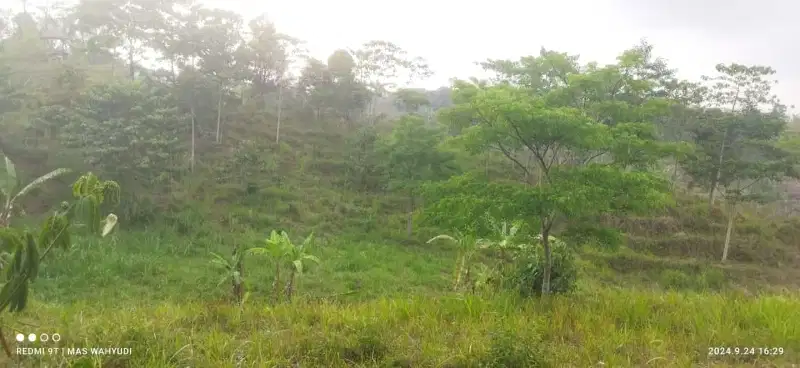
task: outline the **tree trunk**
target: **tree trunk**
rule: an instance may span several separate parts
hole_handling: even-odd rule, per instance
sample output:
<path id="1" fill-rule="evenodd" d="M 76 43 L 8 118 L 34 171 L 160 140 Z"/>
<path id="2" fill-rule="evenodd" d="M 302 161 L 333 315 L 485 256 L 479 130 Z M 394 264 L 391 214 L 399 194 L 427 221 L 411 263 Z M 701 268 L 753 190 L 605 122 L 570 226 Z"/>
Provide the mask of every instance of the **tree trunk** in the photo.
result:
<path id="1" fill-rule="evenodd" d="M 129 51 L 129 75 L 131 80 L 135 80 L 135 73 L 134 56 L 134 52 L 132 44 L 131 45 Z"/>
<path id="2" fill-rule="evenodd" d="M 460 285 L 464 267 L 465 267 L 466 259 L 466 253 L 462 253 L 460 258 L 456 266 L 456 270 L 454 279 L 453 290 L 457 291 Z"/>
<path id="3" fill-rule="evenodd" d="M 275 303 L 279 303 L 280 299 L 280 288 L 281 284 L 280 279 L 280 263 L 276 261 L 275 270 L 275 279 L 273 285 L 273 293 L 274 301 Z"/>
<path id="4" fill-rule="evenodd" d="M 287 301 L 291 302 L 293 293 L 295 277 L 296 277 L 296 272 L 294 268 L 293 267 L 288 278 L 285 293 L 287 300 Z"/>
<path id="5" fill-rule="evenodd" d="M 708 197 L 708 212 L 709 216 L 712 214 L 713 210 L 713 206 L 715 202 L 715 193 L 717 185 L 715 180 L 712 180 L 711 186 L 709 190 Z"/>
<path id="6" fill-rule="evenodd" d="M 190 163 L 190 168 L 191 172 L 194 172 L 195 162 L 195 147 L 196 143 L 195 132 L 196 128 L 195 127 L 196 123 L 193 102 L 190 108 L 191 120 L 191 140 Z"/>
<path id="7" fill-rule="evenodd" d="M 716 169 L 715 175 L 712 181 L 710 190 L 709 191 L 709 197 L 708 212 L 710 216 L 712 212 L 715 199 L 715 192 L 721 178 L 722 170 L 722 165 L 724 161 L 724 155 L 726 146 L 726 142 L 730 127 L 726 127 L 721 144 L 719 155 L 718 165 Z"/>
<path id="8" fill-rule="evenodd" d="M 173 85 L 177 84 L 176 83 L 176 73 L 175 62 L 174 58 L 170 58 L 171 80 Z"/>
<path id="9" fill-rule="evenodd" d="M 547 222 L 547 219 L 542 219 L 541 236 L 542 234 L 542 245 L 544 249 L 546 263 L 543 275 L 542 290 L 542 295 L 546 295 L 550 294 L 551 290 L 550 285 L 551 280 L 552 262 L 552 257 L 549 239 L 550 226 Z"/>
<path id="10" fill-rule="evenodd" d="M 734 222 L 736 215 L 736 206 L 734 202 L 729 205 L 729 216 L 726 233 L 726 234 L 721 262 L 726 262 L 729 250 L 732 233 Z"/>
<path id="11" fill-rule="evenodd" d="M 233 279 L 233 290 L 234 298 L 237 304 L 242 304 L 244 292 L 243 288 L 242 279 L 244 277 L 243 272 L 243 265 L 241 259 L 237 259 L 235 267 L 239 274 L 239 280 Z"/>
<path id="12" fill-rule="evenodd" d="M 679 164 L 677 156 L 674 157 L 674 162 L 673 171 L 671 177 L 671 188 L 670 190 L 674 192 L 677 183 L 678 166 Z"/>
<path id="13" fill-rule="evenodd" d="M 276 139 L 276 144 L 279 144 L 280 139 L 280 135 L 282 108 L 282 87 L 280 84 L 278 87 L 278 95 L 277 114 L 277 118 Z"/>
<path id="14" fill-rule="evenodd" d="M 221 137 L 220 135 L 221 131 L 221 126 L 222 104 L 222 97 L 223 91 L 222 86 L 220 83 L 218 92 L 219 92 L 218 96 L 217 111 L 217 121 L 215 141 L 216 143 L 220 143 Z"/>
<path id="15" fill-rule="evenodd" d="M 409 204 L 409 208 L 407 220 L 407 237 L 411 238 L 413 231 L 413 219 L 414 203 L 414 199 L 413 194 L 408 198 L 410 199 Z"/>

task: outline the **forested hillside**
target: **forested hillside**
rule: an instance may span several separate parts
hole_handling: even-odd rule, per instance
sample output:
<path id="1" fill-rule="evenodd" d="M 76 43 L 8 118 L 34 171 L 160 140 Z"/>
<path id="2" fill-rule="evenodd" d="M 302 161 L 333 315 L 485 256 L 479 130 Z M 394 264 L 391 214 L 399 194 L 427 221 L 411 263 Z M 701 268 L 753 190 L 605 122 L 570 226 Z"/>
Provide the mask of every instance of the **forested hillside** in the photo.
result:
<path id="1" fill-rule="evenodd" d="M 768 66 L 727 63 L 709 65 L 707 78 L 685 81 L 644 42 L 620 51 L 616 63 L 604 65 L 545 47 L 514 60 L 485 59 L 480 64 L 493 78 L 461 80 L 432 91 L 407 87 L 433 73 L 422 58 L 387 40 L 373 40 L 350 50 L 345 44 L 323 61 L 310 57 L 302 41 L 280 31 L 265 15 L 246 21 L 242 15 L 181 0 L 83 0 L 72 6 L 27 11 L 0 19 L 0 151 L 5 158 L 0 229 L 3 287 L 0 291 L 0 337 L 7 366 L 32 367 L 579 367 L 794 366 L 800 363 L 800 204 L 800 123 L 772 92 L 775 70 Z M 32 333 L 60 333 L 61 342 L 24 341 Z M 130 353 L 84 353 L 94 347 L 131 348 Z M 57 354 L 34 354 L 20 348 L 61 348 Z"/>

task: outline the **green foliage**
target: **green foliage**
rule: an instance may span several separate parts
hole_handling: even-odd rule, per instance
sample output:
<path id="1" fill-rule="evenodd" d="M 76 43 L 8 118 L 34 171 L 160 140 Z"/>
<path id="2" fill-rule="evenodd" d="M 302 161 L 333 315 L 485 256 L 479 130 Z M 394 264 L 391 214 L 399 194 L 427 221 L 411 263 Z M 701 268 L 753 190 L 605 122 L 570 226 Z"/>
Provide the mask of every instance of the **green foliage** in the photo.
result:
<path id="1" fill-rule="evenodd" d="M 445 240 L 454 244 L 457 246 L 456 262 L 453 275 L 453 291 L 459 291 L 464 286 L 473 286 L 475 281 L 471 279 L 473 264 L 473 259 L 481 245 L 475 237 L 467 234 L 459 234 L 456 238 L 445 234 L 441 234 L 430 239 L 426 242 L 429 244 L 439 241 Z"/>
<path id="2" fill-rule="evenodd" d="M 346 162 L 346 173 L 349 185 L 356 190 L 365 191 L 374 191 L 379 189 L 384 185 L 386 168 L 383 162 L 384 158 L 380 149 L 380 137 L 377 130 L 373 127 L 363 127 L 356 132 L 354 136 L 347 141 Z"/>
<path id="3" fill-rule="evenodd" d="M 37 238 L 30 231 L 4 226 L 0 227 L 0 237 L 1 245 L 0 262 L 5 270 L 3 287 L 0 291 L 0 311 L 18 312 L 23 310 L 27 304 L 30 284 L 36 277 L 41 263 L 53 247 L 67 248 L 71 247 L 70 229 L 74 216 L 68 216 L 76 205 L 85 206 L 86 211 L 80 213 L 87 218 L 81 218 L 92 226 L 89 227 L 99 229 L 98 208 L 106 198 L 105 193 L 118 193 L 120 187 L 112 181 L 100 182 L 94 174 L 89 173 L 80 177 L 73 186 L 73 196 L 75 201 L 72 205 L 65 203 L 43 222 Z M 106 236 L 116 224 L 116 215 L 110 214 L 100 236 Z M 30 186 L 40 185 L 53 177 L 44 176 L 34 181 Z M 92 225 L 92 220 L 98 223 Z"/>
<path id="4" fill-rule="evenodd" d="M 106 233 L 111 230 L 106 230 L 100 227 L 103 222 L 100 216 L 100 205 L 104 203 L 115 205 L 119 203 L 120 199 L 120 187 L 115 181 L 101 181 L 97 176 L 90 172 L 80 177 L 72 186 L 72 193 L 74 198 L 76 198 L 76 202 L 70 214 L 80 219 L 84 219 L 87 229 L 90 233 L 95 234 L 102 231 Z M 116 217 L 106 217 L 106 223 L 116 223 Z"/>
<path id="5" fill-rule="evenodd" d="M 103 84 L 94 88 L 86 93 L 75 108 L 75 114 L 64 123 L 63 138 L 68 147 L 76 149 L 93 168 L 104 175 L 123 181 L 123 185 L 138 187 L 164 184 L 167 175 L 175 171 L 174 163 L 176 158 L 183 157 L 188 151 L 180 136 L 188 131 L 188 118 L 178 110 L 175 100 L 167 88 L 138 81 Z M 133 182 L 134 177 L 145 181 Z"/>
<path id="6" fill-rule="evenodd" d="M 527 251 L 521 252 L 514 258 L 514 267 L 509 269 L 509 273 L 505 279 L 524 296 L 541 295 L 545 270 L 548 266 L 545 253 L 542 247 L 530 247 Z M 550 237 L 550 245 L 552 253 L 551 267 L 550 292 L 555 293 L 566 293 L 575 289 L 578 275 L 574 251 L 569 248 L 566 243 L 554 237 Z"/>
<path id="7" fill-rule="evenodd" d="M 422 219 L 429 225 L 444 229 L 455 229 L 462 232 L 471 233 L 481 237 L 487 237 L 493 234 L 494 230 L 488 218 L 519 218 L 532 221 L 537 209 L 537 204 L 529 189 L 524 185 L 511 182 L 489 182 L 475 174 L 466 174 L 453 177 L 446 181 L 426 184 L 423 191 L 426 206 L 421 215 Z"/>
<path id="8" fill-rule="evenodd" d="M 415 193 L 423 182 L 445 178 L 454 171 L 452 153 L 441 150 L 439 146 L 443 139 L 443 134 L 440 130 L 427 126 L 421 117 L 408 115 L 401 118 L 397 123 L 391 134 L 382 146 L 386 159 L 385 165 L 389 176 L 389 184 L 391 189 L 409 193 Z"/>
<path id="9" fill-rule="evenodd" d="M 320 259 L 316 256 L 306 252 L 307 248 L 312 244 L 314 238 L 313 233 L 306 237 L 302 243 L 298 244 L 293 243 L 288 234 L 284 231 L 278 232 L 273 230 L 265 241 L 265 247 L 254 247 L 247 250 L 252 254 L 266 255 L 271 258 L 274 268 L 273 295 L 275 302 L 280 301 L 280 291 L 283 287 L 286 298 L 290 301 L 294 293 L 296 277 L 299 274 L 303 274 L 306 262 L 320 263 Z M 289 275 L 284 286 L 282 283 L 281 271 L 288 269 Z"/>

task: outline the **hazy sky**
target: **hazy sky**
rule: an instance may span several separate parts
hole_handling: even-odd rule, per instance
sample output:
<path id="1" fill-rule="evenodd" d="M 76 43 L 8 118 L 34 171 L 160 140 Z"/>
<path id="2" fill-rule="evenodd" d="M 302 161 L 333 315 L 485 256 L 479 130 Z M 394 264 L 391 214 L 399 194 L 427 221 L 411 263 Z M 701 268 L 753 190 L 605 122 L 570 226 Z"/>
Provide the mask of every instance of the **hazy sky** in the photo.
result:
<path id="1" fill-rule="evenodd" d="M 656 54 L 663 57 L 686 78 L 693 78 L 713 73 L 714 64 L 734 62 L 769 65 L 778 71 L 777 93 L 786 104 L 800 104 L 800 1 L 794 0 L 571 0 L 527 1 L 496 0 L 492 1 L 412 0 L 385 3 L 363 0 L 314 1 L 301 0 L 283 1 L 206 0 L 207 4 L 235 10 L 250 16 L 266 12 L 280 30 L 305 40 L 314 55 L 323 58 L 338 47 L 352 47 L 370 39 L 383 39 L 393 41 L 413 54 L 425 57 L 437 74 L 423 86 L 432 87 L 447 84 L 450 77 L 466 77 L 480 72 L 473 62 L 489 58 L 511 58 L 538 53 L 539 47 L 580 54 L 583 61 L 613 62 L 614 57 L 643 38 L 654 44 Z"/>
<path id="2" fill-rule="evenodd" d="M 491 58 L 511 58 L 538 53 L 540 47 L 580 54 L 583 61 L 613 62 L 614 57 L 643 38 L 655 45 L 655 54 L 663 57 L 687 79 L 713 73 L 713 66 L 719 62 L 769 65 L 776 69 L 779 82 L 776 91 L 786 105 L 800 104 L 800 0 L 574 0 L 524 1 L 496 0 L 492 1 L 412 0 L 385 3 L 363 0 L 304 0 L 268 1 L 260 0 L 205 0 L 206 5 L 234 10 L 250 18 L 265 12 L 281 31 L 305 40 L 313 56 L 324 59 L 336 48 L 355 47 L 368 40 L 381 39 L 394 42 L 413 54 L 427 58 L 436 75 L 419 86 L 436 87 L 447 84 L 450 77 L 467 77 L 481 73 L 473 62 Z M 19 0 L 0 0 L 9 4 Z"/>

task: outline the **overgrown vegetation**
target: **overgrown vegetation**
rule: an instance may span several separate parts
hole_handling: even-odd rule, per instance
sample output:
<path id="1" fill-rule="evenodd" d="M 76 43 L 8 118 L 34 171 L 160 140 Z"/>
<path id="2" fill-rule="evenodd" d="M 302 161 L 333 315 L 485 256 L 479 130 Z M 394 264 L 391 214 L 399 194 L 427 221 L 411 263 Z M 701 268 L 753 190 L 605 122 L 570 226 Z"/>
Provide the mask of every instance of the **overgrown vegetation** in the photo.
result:
<path id="1" fill-rule="evenodd" d="M 0 23 L 0 147 L 6 162 L 0 213 L 3 279 L 0 301 L 1 316 L 0 333 L 59 332 L 61 342 L 4 341 L 8 366 L 221 367 L 324 366 L 427 367 L 702 366 L 789 366 L 800 363 L 800 272 L 798 204 L 784 190 L 797 185 L 800 150 L 794 118 L 772 93 L 771 67 L 721 64 L 702 81 L 681 80 L 646 42 L 623 51 L 613 64 L 603 65 L 551 50 L 513 60 L 488 60 L 480 64 L 494 76 L 489 80 L 460 80 L 432 92 L 407 88 L 403 79 L 421 80 L 431 73 L 424 60 L 387 41 L 373 40 L 353 49 L 335 50 L 326 61 L 308 57 L 302 41 L 281 33 L 264 15 L 247 22 L 238 14 L 179 1 L 89 0 L 41 14 L 28 10 Z M 16 347 L 64 348 L 131 347 L 131 354 L 18 354 Z M 708 348 L 738 347 L 754 354 L 709 354 Z"/>

